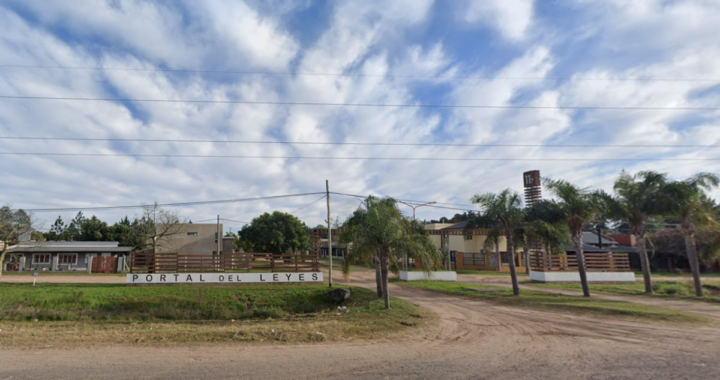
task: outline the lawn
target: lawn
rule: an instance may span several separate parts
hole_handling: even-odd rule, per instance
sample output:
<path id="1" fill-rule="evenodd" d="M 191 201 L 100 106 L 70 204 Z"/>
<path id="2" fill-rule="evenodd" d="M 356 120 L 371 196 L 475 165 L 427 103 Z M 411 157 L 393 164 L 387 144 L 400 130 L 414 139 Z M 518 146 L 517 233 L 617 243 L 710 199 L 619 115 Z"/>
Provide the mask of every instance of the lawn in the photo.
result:
<path id="1" fill-rule="evenodd" d="M 510 277 L 510 272 L 489 271 L 477 270 L 458 270 L 457 272 L 458 274 L 481 275 L 497 276 Z M 517 271 L 518 276 L 526 276 L 525 272 L 520 270 Z"/>
<path id="2" fill-rule="evenodd" d="M 356 288 L 351 298 L 342 305 L 346 308 L 338 311 L 338 305 L 327 297 L 327 287 L 322 285 L 168 286 L 128 287 L 123 285 L 89 284 L 40 284 L 34 287 L 28 284 L 0 283 L 0 345 L 33 346 L 40 344 L 63 346 L 78 344 L 138 343 L 153 344 L 254 341 L 273 342 L 303 342 L 366 339 L 389 336 L 398 331 L 423 326 L 433 318 L 412 304 L 392 299 L 391 311 L 384 310 L 382 300 L 378 300 L 373 292 Z"/>
<path id="3" fill-rule="evenodd" d="M 680 277 L 688 279 L 692 279 L 691 273 L 687 272 L 677 273 L 679 272 L 652 272 L 652 276 L 667 277 Z M 701 277 L 716 277 L 720 278 L 720 272 L 709 272 L 705 273 L 701 273 Z M 640 271 L 635 272 L 637 278 L 642 278 L 643 273 Z"/>
<path id="4" fill-rule="evenodd" d="M 633 284 L 589 284 L 590 292 L 601 292 L 622 295 L 632 295 L 660 297 L 679 299 L 685 299 L 720 303 L 720 282 L 714 281 L 706 281 L 703 283 L 704 293 L 705 297 L 699 298 L 694 296 L 694 287 L 692 282 L 684 281 L 653 281 L 653 295 L 647 295 L 644 291 L 644 283 L 640 280 Z M 541 283 L 528 281 L 523 283 L 527 285 L 542 287 L 565 289 L 581 291 L 582 289 L 580 284 L 572 283 Z"/>
<path id="5" fill-rule="evenodd" d="M 669 309 L 626 302 L 609 301 L 595 298 L 556 295 L 540 291 L 530 291 L 522 290 L 520 296 L 513 296 L 510 289 L 482 285 L 454 282 L 420 281 L 416 282 L 395 282 L 399 285 L 426 289 L 488 302 L 505 306 L 520 307 L 540 310 L 557 311 L 598 316 L 608 316 L 622 318 L 680 323 L 703 324 L 709 324 L 709 320 L 702 316 Z"/>

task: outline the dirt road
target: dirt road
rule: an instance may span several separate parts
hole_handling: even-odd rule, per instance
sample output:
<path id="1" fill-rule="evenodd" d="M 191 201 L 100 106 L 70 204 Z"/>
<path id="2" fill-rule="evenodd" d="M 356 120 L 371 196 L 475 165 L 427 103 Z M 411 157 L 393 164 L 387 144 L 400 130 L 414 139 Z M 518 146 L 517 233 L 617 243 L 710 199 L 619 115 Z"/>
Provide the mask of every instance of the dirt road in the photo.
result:
<path id="1" fill-rule="evenodd" d="M 0 380 L 56 378 L 79 379 L 133 379 L 140 378 L 185 379 L 207 378 L 214 379 L 314 379 L 321 378 L 344 379 L 526 379 L 716 379 L 720 373 L 720 330 L 628 322 L 510 308 L 409 288 L 392 286 L 391 294 L 434 311 L 439 317 L 439 323 L 418 336 L 402 337 L 394 341 L 345 344 L 279 345 L 229 345 L 180 348 L 152 348 L 127 346 L 73 350 L 38 349 L 34 350 L 19 350 L 5 347 L 0 350 Z M 372 272 L 353 273 L 353 284 L 361 286 L 374 287 Z"/>

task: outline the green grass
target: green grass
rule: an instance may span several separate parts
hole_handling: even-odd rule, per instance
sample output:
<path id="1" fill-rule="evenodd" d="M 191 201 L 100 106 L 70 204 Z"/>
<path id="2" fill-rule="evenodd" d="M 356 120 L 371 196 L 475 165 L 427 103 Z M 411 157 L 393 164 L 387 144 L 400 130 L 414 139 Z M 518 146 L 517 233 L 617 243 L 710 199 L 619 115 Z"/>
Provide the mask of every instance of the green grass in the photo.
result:
<path id="1" fill-rule="evenodd" d="M 692 274 L 688 272 L 679 273 L 677 272 L 652 272 L 652 276 L 669 277 L 679 277 L 691 279 L 692 278 Z M 720 272 L 709 272 L 707 273 L 701 273 L 701 277 L 720 277 Z M 636 277 L 642 278 L 643 274 L 641 271 L 635 271 Z"/>
<path id="2" fill-rule="evenodd" d="M 710 323 L 708 319 L 699 315 L 658 307 L 625 302 L 610 301 L 594 298 L 556 295 L 540 291 L 530 291 L 522 290 L 520 296 L 513 296 L 510 289 L 466 283 L 452 282 L 419 281 L 417 282 L 396 282 L 400 285 L 419 288 L 476 299 L 506 306 L 519 307 L 541 310 L 560 311 L 572 313 L 635 319 L 681 323 L 705 324 Z"/>
<path id="3" fill-rule="evenodd" d="M 383 302 L 371 291 L 355 288 L 352 297 L 343 304 L 346 309 L 338 311 L 338 305 L 329 299 L 326 285 L 161 286 L 130 287 L 123 285 L 99 284 L 39 284 L 34 287 L 28 284 L 0 283 L 0 345 L 31 346 L 38 343 L 60 345 L 126 343 L 161 344 L 240 341 L 291 342 L 340 341 L 392 336 L 399 331 L 425 326 L 433 318 L 430 314 L 407 302 L 393 299 L 390 310 L 385 310 Z"/>
<path id="4" fill-rule="evenodd" d="M 633 284 L 589 284 L 590 292 L 601 292 L 621 295 L 662 297 L 667 298 L 696 300 L 709 302 L 720 303 L 720 283 L 716 282 L 704 282 L 703 285 L 705 296 L 700 298 L 694 296 L 694 287 L 691 282 L 681 281 L 653 281 L 653 295 L 647 295 L 644 291 L 644 284 L 641 280 Z M 527 285 L 552 288 L 582 291 L 581 284 L 572 283 L 568 284 L 562 283 L 540 283 L 527 281 L 529 282 L 522 282 Z"/>
<path id="5" fill-rule="evenodd" d="M 458 270 L 457 273 L 460 274 L 483 275 L 497 276 L 501 276 L 510 277 L 510 272 L 487 271 L 481 270 Z M 523 271 L 518 270 L 517 274 L 520 275 L 525 275 L 525 272 Z"/>

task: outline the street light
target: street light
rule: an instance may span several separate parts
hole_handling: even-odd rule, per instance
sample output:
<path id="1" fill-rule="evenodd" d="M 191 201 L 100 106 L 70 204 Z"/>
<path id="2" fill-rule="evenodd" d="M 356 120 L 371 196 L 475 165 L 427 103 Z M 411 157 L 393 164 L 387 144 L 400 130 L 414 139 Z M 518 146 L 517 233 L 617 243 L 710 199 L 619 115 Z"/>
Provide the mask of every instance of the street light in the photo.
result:
<path id="1" fill-rule="evenodd" d="M 412 208 L 413 210 L 413 220 L 415 220 L 416 219 L 415 214 L 415 210 L 420 207 L 428 205 L 431 205 L 436 203 L 435 201 L 431 202 L 424 203 L 419 205 L 414 205 L 395 199 L 395 201 L 399 202 Z"/>
<path id="2" fill-rule="evenodd" d="M 396 202 L 401 203 L 412 208 L 413 212 L 413 220 L 416 220 L 415 211 L 418 208 L 424 206 L 431 205 L 436 203 L 435 201 L 431 202 L 429 202 L 417 205 L 410 204 L 396 199 L 394 199 Z M 405 268 L 406 272 L 408 268 L 407 257 L 405 253 L 403 255 L 403 263 Z"/>

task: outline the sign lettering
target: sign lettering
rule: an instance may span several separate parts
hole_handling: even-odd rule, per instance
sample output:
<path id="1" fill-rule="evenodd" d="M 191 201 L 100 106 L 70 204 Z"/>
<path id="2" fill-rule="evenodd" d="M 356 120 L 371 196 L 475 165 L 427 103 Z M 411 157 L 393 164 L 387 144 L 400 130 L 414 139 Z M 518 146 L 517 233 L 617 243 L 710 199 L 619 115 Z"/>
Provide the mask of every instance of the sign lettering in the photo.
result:
<path id="1" fill-rule="evenodd" d="M 247 283 L 290 283 L 323 282 L 323 274 L 320 272 L 312 272 L 310 273 L 286 273 L 282 274 L 274 273 L 239 273 L 233 274 L 221 273 L 161 274 L 148 274 L 144 275 L 132 274 L 126 274 L 126 283 L 130 285 L 135 284 L 197 284 L 201 283 L 206 284 Z"/>

